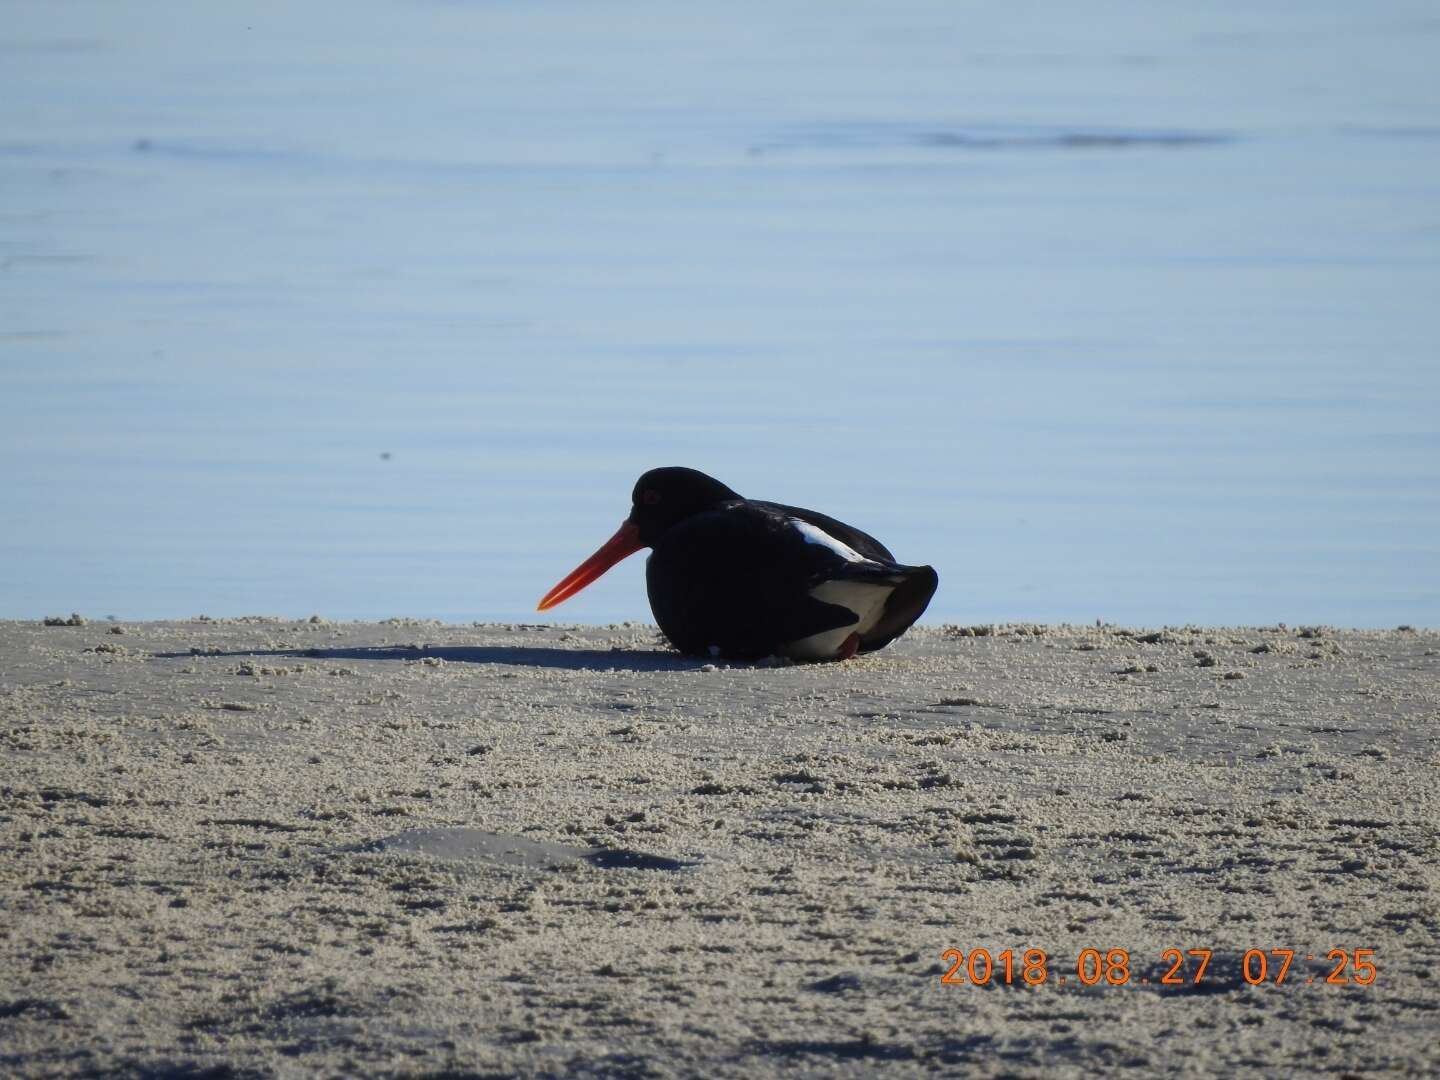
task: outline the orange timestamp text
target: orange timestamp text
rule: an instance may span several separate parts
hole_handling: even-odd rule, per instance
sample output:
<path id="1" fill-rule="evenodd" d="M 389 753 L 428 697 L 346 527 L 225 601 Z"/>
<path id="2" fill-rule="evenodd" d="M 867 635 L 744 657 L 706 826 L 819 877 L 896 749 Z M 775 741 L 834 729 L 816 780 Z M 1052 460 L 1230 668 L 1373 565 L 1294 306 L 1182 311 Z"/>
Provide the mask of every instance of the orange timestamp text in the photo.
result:
<path id="1" fill-rule="evenodd" d="M 1199 985 L 1219 969 L 1212 969 L 1214 950 L 1206 948 L 1168 948 L 1161 951 L 1158 963 L 1148 965 L 1144 973 L 1132 971 L 1132 954 L 1124 948 L 1082 948 L 1064 971 L 1055 966 L 1057 958 L 1036 947 L 1020 951 L 1007 948 L 994 954 L 984 947 L 967 950 L 949 948 L 941 954 L 946 967 L 939 980 L 944 985 L 1118 986 L 1147 984 L 1178 987 Z M 1320 954 L 1323 966 L 1315 967 L 1317 954 L 1289 948 L 1250 948 L 1239 959 L 1239 975 L 1248 985 L 1282 985 L 1291 982 L 1370 986 L 1379 975 L 1373 958 L 1376 950 L 1369 948 L 1334 948 Z M 1306 962 L 1305 975 L 1292 975 L 1291 966 L 1299 956 Z M 1233 954 L 1226 959 L 1234 964 Z"/>

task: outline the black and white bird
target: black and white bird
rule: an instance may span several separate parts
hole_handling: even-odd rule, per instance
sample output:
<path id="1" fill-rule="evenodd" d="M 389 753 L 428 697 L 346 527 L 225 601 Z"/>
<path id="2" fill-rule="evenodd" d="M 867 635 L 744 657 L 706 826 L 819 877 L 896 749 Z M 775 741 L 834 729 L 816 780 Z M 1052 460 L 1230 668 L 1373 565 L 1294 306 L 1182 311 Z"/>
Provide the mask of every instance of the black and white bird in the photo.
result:
<path id="1" fill-rule="evenodd" d="M 738 659 L 778 656 L 804 661 L 842 660 L 884 647 L 911 626 L 925 610 L 939 583 L 933 567 L 901 565 L 882 543 L 859 529 L 812 510 L 745 498 L 711 476 L 689 468 L 667 467 L 647 471 L 635 485 L 630 514 L 611 538 L 543 597 L 537 610 L 548 610 L 584 588 L 626 557 L 646 546 L 654 549 L 647 562 L 647 590 L 655 619 L 668 639 L 684 654 Z"/>

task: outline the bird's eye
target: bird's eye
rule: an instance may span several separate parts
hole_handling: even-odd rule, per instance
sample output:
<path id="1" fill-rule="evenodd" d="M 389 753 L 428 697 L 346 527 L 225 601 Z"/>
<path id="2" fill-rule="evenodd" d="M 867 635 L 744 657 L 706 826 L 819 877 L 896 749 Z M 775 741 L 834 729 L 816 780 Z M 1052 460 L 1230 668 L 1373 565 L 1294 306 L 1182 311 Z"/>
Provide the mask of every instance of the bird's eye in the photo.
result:
<path id="1" fill-rule="evenodd" d="M 647 489 L 642 493 L 641 500 L 643 504 L 652 506 L 661 502 L 661 496 L 659 492 L 652 489 Z"/>

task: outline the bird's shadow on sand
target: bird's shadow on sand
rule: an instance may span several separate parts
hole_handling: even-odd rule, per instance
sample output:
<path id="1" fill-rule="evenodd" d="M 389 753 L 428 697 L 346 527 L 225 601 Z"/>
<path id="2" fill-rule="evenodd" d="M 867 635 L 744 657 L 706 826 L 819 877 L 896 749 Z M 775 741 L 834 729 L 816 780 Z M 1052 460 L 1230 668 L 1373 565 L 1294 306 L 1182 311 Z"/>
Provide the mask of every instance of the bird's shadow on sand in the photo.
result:
<path id="1" fill-rule="evenodd" d="M 151 654 L 156 659 L 219 657 L 276 658 L 359 661 L 416 661 L 434 658 L 449 663 L 496 664 L 582 671 L 692 671 L 707 661 L 670 651 L 622 649 L 569 649 L 527 646 L 423 646 L 359 646 L 328 648 L 264 649 L 242 649 L 227 651 L 198 650 Z"/>

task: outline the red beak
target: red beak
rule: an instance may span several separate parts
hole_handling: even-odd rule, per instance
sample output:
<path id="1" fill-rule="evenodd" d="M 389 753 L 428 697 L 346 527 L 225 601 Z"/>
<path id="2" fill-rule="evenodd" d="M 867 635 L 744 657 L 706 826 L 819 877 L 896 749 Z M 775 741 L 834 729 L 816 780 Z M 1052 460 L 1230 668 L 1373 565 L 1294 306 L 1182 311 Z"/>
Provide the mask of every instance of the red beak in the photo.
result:
<path id="1" fill-rule="evenodd" d="M 537 610 L 544 611 L 559 604 L 597 579 L 622 560 L 645 546 L 639 539 L 639 527 L 627 520 L 619 528 L 616 533 L 593 554 L 552 588 L 540 601 Z"/>

